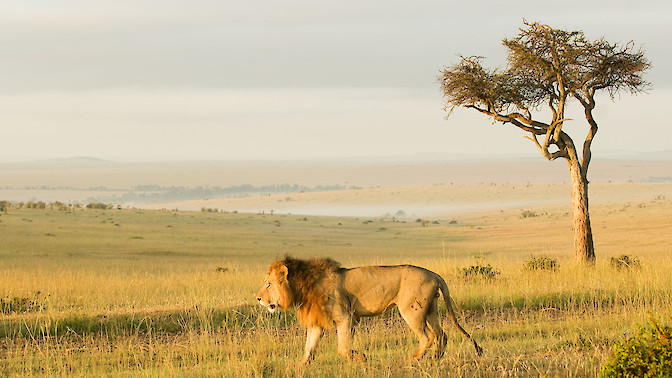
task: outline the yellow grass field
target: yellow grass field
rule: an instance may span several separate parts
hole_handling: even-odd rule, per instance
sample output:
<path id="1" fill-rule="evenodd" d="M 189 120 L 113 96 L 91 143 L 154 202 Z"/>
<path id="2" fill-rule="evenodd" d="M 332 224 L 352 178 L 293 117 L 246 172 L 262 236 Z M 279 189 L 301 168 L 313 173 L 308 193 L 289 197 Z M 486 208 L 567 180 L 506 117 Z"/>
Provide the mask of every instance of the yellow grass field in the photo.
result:
<path id="1" fill-rule="evenodd" d="M 11 208 L 0 215 L 0 300 L 0 375 L 5 376 L 377 376 L 595 376 L 610 356 L 612 343 L 622 339 L 653 318 L 669 323 L 672 305 L 672 184 L 601 183 L 591 186 L 593 227 L 598 261 L 594 269 L 576 266 L 572 257 L 572 235 L 566 186 L 558 184 L 503 185 L 493 184 L 360 189 L 343 192 L 240 199 L 265 211 L 261 213 L 187 211 L 183 206 L 162 206 L 164 210 L 133 209 L 73 210 Z M 417 341 L 394 310 L 361 323 L 355 337 L 355 347 L 369 356 L 366 363 L 343 362 L 336 354 L 334 331 L 327 334 L 321 342 L 314 362 L 306 367 L 295 367 L 302 352 L 305 335 L 292 313 L 268 314 L 253 299 L 272 260 L 287 254 L 299 257 L 331 256 L 346 266 L 411 263 L 439 272 L 448 282 L 461 323 L 486 350 L 480 358 L 442 315 L 450 340 L 446 355 L 440 360 L 409 361 Z M 407 217 L 379 216 L 334 217 L 281 214 L 279 205 L 288 203 L 309 206 L 379 206 L 391 204 L 391 209 L 404 211 Z M 523 265 L 534 257 L 551 257 L 559 263 L 557 271 L 527 271 Z M 463 269 L 473 265 L 488 266 L 499 272 L 494 279 L 465 279 Z M 641 260 L 641 268 L 613 269 L 609 258 L 627 254 Z M 424 204 L 443 206 L 444 213 L 419 212 L 420 223 L 414 218 L 413 206 Z M 199 207 L 227 208 L 223 203 L 198 203 Z M 241 202 L 230 205 L 242 209 Z"/>

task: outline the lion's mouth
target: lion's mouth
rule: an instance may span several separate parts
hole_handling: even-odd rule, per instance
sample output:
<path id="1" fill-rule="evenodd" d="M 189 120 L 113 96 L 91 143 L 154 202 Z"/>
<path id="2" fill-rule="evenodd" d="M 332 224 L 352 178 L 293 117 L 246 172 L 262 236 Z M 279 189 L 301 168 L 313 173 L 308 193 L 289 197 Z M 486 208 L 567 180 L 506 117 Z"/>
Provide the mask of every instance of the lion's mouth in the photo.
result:
<path id="1" fill-rule="evenodd" d="M 259 297 L 257 297 L 257 299 L 261 305 L 267 308 L 269 312 L 273 313 L 274 312 L 276 311 L 278 305 L 276 304 L 268 303 L 261 298 Z"/>

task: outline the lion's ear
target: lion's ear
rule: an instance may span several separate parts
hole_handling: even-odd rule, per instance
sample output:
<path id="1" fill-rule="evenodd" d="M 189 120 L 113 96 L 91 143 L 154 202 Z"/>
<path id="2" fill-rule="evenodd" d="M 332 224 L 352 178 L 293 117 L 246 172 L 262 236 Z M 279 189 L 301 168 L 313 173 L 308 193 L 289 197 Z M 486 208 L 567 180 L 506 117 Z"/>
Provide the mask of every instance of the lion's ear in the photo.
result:
<path id="1" fill-rule="evenodd" d="M 281 265 L 278 270 L 279 276 L 281 277 L 285 280 L 287 280 L 288 273 L 288 269 L 286 265 Z"/>

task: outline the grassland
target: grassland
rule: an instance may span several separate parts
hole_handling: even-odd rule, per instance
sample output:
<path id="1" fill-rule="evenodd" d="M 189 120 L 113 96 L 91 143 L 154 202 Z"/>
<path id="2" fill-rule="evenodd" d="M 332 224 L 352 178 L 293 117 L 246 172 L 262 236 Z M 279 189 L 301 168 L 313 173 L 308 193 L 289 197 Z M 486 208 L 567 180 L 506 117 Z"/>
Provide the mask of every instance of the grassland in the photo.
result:
<path id="1" fill-rule="evenodd" d="M 575 265 L 571 256 L 571 223 L 565 206 L 487 211 L 419 222 L 376 218 L 343 218 L 310 216 L 122 209 L 104 210 L 11 209 L 0 215 L 0 297 L 3 311 L 0 315 L 0 375 L 145 376 L 274 376 L 495 376 L 508 375 L 595 376 L 610 354 L 611 345 L 654 317 L 670 323 L 672 303 L 672 246 L 672 198 L 669 185 L 661 185 L 658 195 L 637 201 L 607 200 L 592 207 L 598 264 L 589 270 Z M 423 266 L 440 273 L 448 283 L 462 323 L 486 350 L 480 359 L 459 335 L 451 331 L 448 350 L 442 359 L 411 363 L 409 357 L 417 342 L 395 311 L 361 323 L 354 346 L 368 355 L 366 363 L 350 363 L 337 358 L 333 331 L 322 340 L 315 362 L 306 368 L 295 368 L 305 337 L 292 313 L 269 314 L 254 303 L 254 296 L 270 261 L 289 252 L 298 257 L 332 256 L 346 266 L 407 263 Z M 475 264 L 490 264 L 501 273 L 493 280 L 464 280 L 462 268 Z M 527 272 L 522 266 L 533 256 L 546 256 L 559 260 L 558 271 Z M 643 265 L 638 269 L 614 270 L 608 258 L 625 254 L 637 257 Z"/>

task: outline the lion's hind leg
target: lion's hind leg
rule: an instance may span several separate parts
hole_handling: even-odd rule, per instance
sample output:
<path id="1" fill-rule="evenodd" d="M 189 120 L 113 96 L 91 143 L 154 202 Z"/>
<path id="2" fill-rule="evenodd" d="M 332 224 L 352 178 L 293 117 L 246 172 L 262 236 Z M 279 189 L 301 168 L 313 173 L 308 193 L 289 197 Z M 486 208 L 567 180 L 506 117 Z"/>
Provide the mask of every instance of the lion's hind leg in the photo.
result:
<path id="1" fill-rule="evenodd" d="M 445 351 L 447 343 L 447 337 L 445 333 L 440 325 L 439 317 L 437 311 L 436 301 L 434 301 L 427 314 L 427 323 L 429 327 L 434 334 L 437 340 L 437 346 L 435 356 L 437 359 L 442 357 Z"/>
<path id="2" fill-rule="evenodd" d="M 426 352 L 431 346 L 437 337 L 428 326 L 426 317 L 427 313 L 426 309 L 419 308 L 419 305 L 414 306 L 405 307 L 399 306 L 400 313 L 413 332 L 415 333 L 419 340 L 420 344 L 418 348 L 411 357 L 415 360 L 418 360 L 422 358 Z"/>

